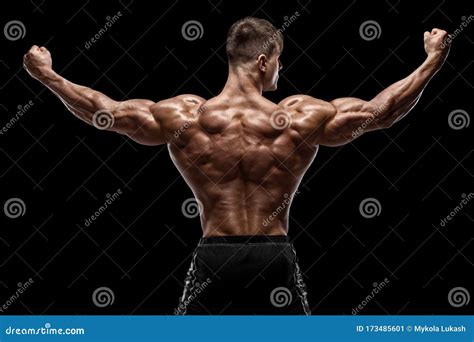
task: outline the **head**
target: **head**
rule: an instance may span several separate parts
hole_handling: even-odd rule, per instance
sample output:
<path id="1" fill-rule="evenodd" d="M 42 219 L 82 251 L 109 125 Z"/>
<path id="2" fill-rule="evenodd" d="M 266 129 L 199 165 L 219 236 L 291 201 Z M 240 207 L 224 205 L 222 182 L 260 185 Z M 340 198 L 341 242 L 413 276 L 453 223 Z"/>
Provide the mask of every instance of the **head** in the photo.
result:
<path id="1" fill-rule="evenodd" d="M 283 49 L 283 37 L 280 30 L 276 28 L 267 20 L 251 17 L 247 17 L 234 23 L 229 30 L 227 37 L 226 50 L 230 67 L 234 71 L 240 69 L 256 75 L 261 84 L 264 91 L 274 90 L 277 88 L 278 74 L 282 66 L 279 59 Z"/>

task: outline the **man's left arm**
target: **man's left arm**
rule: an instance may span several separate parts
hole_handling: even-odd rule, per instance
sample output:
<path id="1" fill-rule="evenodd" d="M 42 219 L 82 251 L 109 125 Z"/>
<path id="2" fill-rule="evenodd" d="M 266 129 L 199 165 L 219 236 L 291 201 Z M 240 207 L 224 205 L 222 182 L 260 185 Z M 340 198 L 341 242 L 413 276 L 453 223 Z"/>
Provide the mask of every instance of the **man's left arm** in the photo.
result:
<path id="1" fill-rule="evenodd" d="M 434 28 L 432 32 L 424 32 L 424 47 L 427 54 L 426 60 L 410 75 L 386 88 L 369 101 L 356 98 L 339 98 L 330 102 L 325 106 L 315 107 L 315 103 L 321 102 L 307 96 L 300 107 L 311 113 L 312 110 L 315 114 L 308 116 L 314 120 L 310 123 L 314 127 L 311 142 L 327 146 L 340 146 L 348 143 L 366 132 L 390 127 L 407 115 L 416 104 L 428 83 L 444 63 L 449 51 L 449 45 L 446 46 L 447 32 Z M 320 107 L 324 110 L 314 110 Z"/>

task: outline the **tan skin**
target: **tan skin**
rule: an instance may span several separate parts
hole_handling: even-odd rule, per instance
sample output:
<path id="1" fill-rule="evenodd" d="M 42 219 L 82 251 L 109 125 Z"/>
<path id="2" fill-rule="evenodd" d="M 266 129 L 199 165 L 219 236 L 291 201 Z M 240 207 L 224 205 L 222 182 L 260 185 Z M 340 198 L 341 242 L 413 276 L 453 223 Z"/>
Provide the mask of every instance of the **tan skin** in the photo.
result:
<path id="1" fill-rule="evenodd" d="M 407 77 L 393 84 L 369 101 L 353 98 L 341 98 L 328 102 L 305 95 L 293 95 L 276 104 L 263 97 L 261 92 L 276 90 L 280 65 L 278 51 L 269 56 L 263 54 L 244 65 L 229 67 L 228 79 L 221 93 L 209 100 L 193 95 L 182 95 L 157 102 L 139 99 L 116 102 L 100 92 L 70 82 L 53 71 L 51 55 L 44 47 L 33 46 L 24 57 L 24 66 L 30 75 L 41 82 L 57 95 L 73 114 L 92 125 L 94 112 L 105 111 L 114 117 L 114 125 L 107 129 L 127 136 L 140 144 L 149 145 L 167 144 L 172 160 L 202 205 L 201 222 L 204 236 L 237 235 L 286 235 L 288 231 L 289 200 L 295 192 L 304 174 L 316 156 L 319 146 L 339 146 L 349 143 L 365 132 L 389 127 L 402 118 L 414 107 L 427 83 L 441 67 L 450 49 L 443 45 L 448 35 L 444 30 L 435 29 L 424 34 L 424 45 L 427 57 L 420 67 Z M 271 215 L 277 208 L 281 209 L 277 215 Z"/>

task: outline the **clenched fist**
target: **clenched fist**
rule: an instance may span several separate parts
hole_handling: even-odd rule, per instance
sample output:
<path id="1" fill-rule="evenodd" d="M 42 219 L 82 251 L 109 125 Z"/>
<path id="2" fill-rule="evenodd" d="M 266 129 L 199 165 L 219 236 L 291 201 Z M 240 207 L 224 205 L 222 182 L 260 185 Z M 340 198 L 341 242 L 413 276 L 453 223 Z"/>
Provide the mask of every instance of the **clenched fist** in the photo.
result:
<path id="1" fill-rule="evenodd" d="M 36 79 L 40 80 L 43 75 L 47 72 L 51 70 L 52 66 L 52 60 L 50 52 L 45 48 L 34 45 L 24 56 L 23 61 L 23 66 L 32 77 Z"/>
<path id="2" fill-rule="evenodd" d="M 448 34 L 446 31 L 434 28 L 431 32 L 426 31 L 424 34 L 424 47 L 427 54 L 436 53 L 438 52 L 445 56 L 449 53 L 450 43 Z"/>

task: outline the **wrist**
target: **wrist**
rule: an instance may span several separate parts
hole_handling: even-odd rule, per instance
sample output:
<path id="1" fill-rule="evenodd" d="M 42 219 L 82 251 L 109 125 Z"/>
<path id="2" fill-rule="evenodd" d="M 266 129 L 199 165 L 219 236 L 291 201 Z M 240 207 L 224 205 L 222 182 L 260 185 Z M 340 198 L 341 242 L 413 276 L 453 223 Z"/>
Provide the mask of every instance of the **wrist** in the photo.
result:
<path id="1" fill-rule="evenodd" d="M 429 52 L 427 56 L 426 63 L 431 66 L 435 68 L 440 68 L 444 62 L 445 58 L 446 58 L 446 54 L 444 50 L 434 50 L 436 51 Z"/>
<path id="2" fill-rule="evenodd" d="M 46 85 L 53 82 L 59 78 L 59 75 L 50 67 L 43 67 L 39 69 L 39 71 L 38 80 L 42 83 Z"/>

